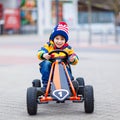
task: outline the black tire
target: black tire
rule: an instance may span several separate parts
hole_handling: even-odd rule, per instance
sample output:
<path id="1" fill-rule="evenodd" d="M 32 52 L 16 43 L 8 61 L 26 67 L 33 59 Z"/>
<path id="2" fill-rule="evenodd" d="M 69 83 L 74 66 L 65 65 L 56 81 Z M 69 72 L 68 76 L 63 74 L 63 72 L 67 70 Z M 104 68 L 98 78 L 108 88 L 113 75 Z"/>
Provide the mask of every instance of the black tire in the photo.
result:
<path id="1" fill-rule="evenodd" d="M 41 81 L 39 79 L 35 79 L 34 81 L 33 79 L 32 86 L 35 87 L 41 87 Z"/>
<path id="2" fill-rule="evenodd" d="M 79 86 L 78 95 L 83 95 L 84 97 L 84 87 L 85 85 L 84 78 L 78 77 L 80 78 L 76 78 L 76 79 L 78 82 Z"/>
<path id="3" fill-rule="evenodd" d="M 88 113 L 92 113 L 94 110 L 94 96 L 93 87 L 89 85 L 88 85 L 84 87 L 84 104 L 85 112 Z"/>
<path id="4" fill-rule="evenodd" d="M 37 91 L 35 87 L 31 87 L 27 89 L 27 111 L 29 115 L 36 115 L 37 111 Z"/>

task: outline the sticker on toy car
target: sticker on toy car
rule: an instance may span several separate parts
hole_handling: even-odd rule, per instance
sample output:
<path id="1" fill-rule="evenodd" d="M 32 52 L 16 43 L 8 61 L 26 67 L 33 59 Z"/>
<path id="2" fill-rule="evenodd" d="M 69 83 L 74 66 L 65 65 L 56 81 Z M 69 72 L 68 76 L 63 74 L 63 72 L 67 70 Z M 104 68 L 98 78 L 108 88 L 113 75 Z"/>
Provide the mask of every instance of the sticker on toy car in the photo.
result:
<path id="1" fill-rule="evenodd" d="M 54 90 L 52 94 L 54 97 L 61 101 L 62 101 L 68 97 L 69 93 L 67 90 L 63 89 L 57 89 L 59 90 Z"/>

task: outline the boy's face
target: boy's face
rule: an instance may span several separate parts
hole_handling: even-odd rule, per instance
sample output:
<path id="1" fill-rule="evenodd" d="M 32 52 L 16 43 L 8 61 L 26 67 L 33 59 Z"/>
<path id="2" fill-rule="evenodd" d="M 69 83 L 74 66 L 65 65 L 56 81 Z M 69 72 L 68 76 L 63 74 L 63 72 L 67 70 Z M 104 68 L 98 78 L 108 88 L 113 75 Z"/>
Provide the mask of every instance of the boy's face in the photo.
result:
<path id="1" fill-rule="evenodd" d="M 57 35 L 54 39 L 54 43 L 58 49 L 59 48 L 60 48 L 64 45 L 66 41 L 64 37 L 60 35 Z"/>

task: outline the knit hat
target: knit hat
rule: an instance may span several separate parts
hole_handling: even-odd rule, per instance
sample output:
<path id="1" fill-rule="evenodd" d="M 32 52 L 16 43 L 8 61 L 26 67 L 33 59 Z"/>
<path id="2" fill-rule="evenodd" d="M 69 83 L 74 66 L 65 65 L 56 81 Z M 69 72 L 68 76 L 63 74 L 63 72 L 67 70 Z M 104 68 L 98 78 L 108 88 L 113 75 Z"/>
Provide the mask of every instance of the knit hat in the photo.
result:
<path id="1" fill-rule="evenodd" d="M 54 37 L 58 35 L 62 35 L 65 39 L 67 43 L 68 39 L 68 26 L 66 22 L 62 21 L 60 22 L 59 22 L 57 26 L 56 26 L 51 34 L 50 39 L 53 40 L 54 40 Z"/>

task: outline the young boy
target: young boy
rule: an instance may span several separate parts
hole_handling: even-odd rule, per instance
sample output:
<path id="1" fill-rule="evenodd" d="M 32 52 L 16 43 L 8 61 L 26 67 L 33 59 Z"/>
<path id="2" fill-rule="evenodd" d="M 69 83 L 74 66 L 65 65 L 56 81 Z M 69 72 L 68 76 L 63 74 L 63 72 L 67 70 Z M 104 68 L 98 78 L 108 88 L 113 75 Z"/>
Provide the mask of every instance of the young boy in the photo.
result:
<path id="1" fill-rule="evenodd" d="M 66 22 L 60 21 L 62 22 L 59 22 L 57 26 L 54 29 L 54 30 L 51 35 L 50 38 L 49 42 L 44 45 L 39 51 L 38 49 L 38 59 L 43 60 L 39 65 L 40 65 L 40 71 L 42 75 L 42 81 L 43 87 L 41 89 L 42 92 L 44 93 L 46 89 L 49 77 L 51 66 L 51 62 L 49 60 L 51 57 L 51 55 L 49 55 L 49 51 L 50 52 L 56 49 L 60 49 L 65 51 L 67 52 L 69 57 L 68 59 L 70 63 L 70 64 L 74 65 L 78 63 L 78 57 L 74 52 L 74 51 L 71 46 L 68 45 L 68 38 L 69 40 L 68 33 L 68 27 Z M 67 67 L 69 75 L 70 75 L 71 80 L 75 79 L 72 77 L 72 73 L 71 73 L 69 68 Z"/>

